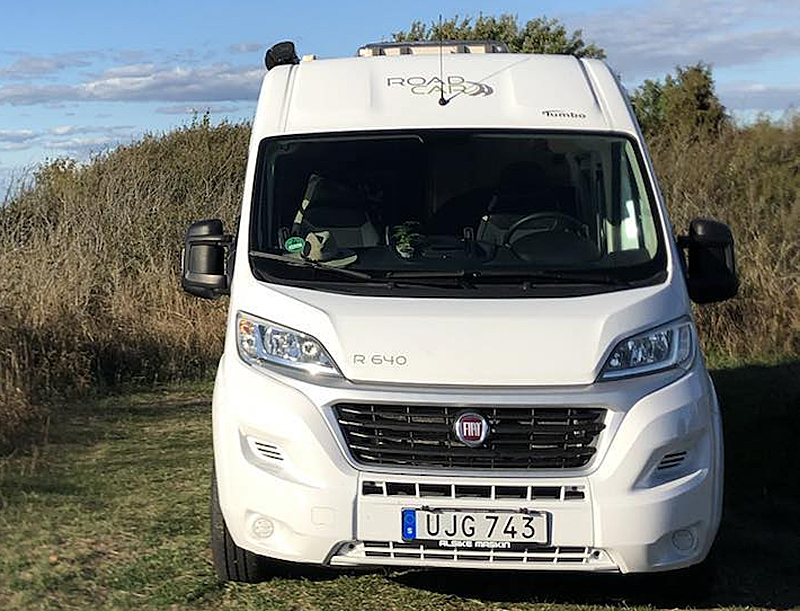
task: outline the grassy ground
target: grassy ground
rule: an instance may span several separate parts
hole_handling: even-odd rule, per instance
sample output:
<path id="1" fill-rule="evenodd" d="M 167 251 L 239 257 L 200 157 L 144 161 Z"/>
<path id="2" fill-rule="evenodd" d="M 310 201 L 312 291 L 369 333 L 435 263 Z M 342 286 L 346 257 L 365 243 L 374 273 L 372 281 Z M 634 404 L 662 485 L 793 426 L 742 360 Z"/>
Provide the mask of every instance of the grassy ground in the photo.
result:
<path id="1" fill-rule="evenodd" d="M 570 610 L 618 607 L 761 607 L 785 609 L 800 606 L 799 462 L 796 439 L 800 425 L 800 363 L 722 369 L 714 373 L 724 405 L 728 456 L 726 516 L 715 553 L 715 578 L 710 594 L 697 599 L 660 580 L 621 577 L 413 571 L 342 573 L 297 570 L 257 586 L 220 585 L 215 582 L 207 543 L 210 458 L 209 386 L 172 388 L 150 393 L 113 397 L 69 408 L 51 423 L 48 442 L 31 453 L 9 457 L 0 462 L 0 609 L 382 609 L 527 609 Z"/>

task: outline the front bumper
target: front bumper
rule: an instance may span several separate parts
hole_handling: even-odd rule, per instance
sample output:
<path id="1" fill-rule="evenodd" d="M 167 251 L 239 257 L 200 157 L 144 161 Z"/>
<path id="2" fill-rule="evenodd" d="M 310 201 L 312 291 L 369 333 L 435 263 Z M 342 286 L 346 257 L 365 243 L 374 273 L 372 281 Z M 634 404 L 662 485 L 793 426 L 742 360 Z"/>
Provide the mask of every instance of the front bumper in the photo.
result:
<path id="1" fill-rule="evenodd" d="M 289 561 L 340 566 L 385 565 L 638 572 L 676 569 L 701 561 L 707 554 L 720 522 L 722 491 L 722 448 L 720 416 L 712 385 L 701 362 L 681 378 L 673 373 L 565 389 L 455 389 L 380 387 L 359 387 L 346 383 L 323 386 L 253 371 L 234 356 L 222 358 L 215 388 L 213 415 L 215 461 L 222 511 L 235 543 L 258 554 Z M 464 406 L 543 405 L 606 406 L 609 411 L 596 456 L 588 466 L 580 470 L 508 472 L 446 471 L 359 467 L 350 458 L 329 407 L 339 401 L 443 404 Z M 546 513 L 551 528 L 548 545 L 519 552 L 504 551 L 434 550 L 401 541 L 400 510 L 424 506 L 481 510 L 528 510 Z M 511 489 L 526 491 L 509 498 L 496 491 Z M 437 489 L 436 498 L 425 497 L 428 489 Z M 441 494 L 442 486 L 449 486 L 450 496 Z"/>

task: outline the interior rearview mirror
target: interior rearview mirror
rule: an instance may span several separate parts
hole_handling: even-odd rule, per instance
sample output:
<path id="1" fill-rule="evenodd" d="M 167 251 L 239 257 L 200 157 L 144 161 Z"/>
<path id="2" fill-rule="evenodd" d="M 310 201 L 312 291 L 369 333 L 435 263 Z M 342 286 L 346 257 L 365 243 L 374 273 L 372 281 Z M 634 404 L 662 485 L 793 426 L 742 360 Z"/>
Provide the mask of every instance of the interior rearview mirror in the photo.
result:
<path id="1" fill-rule="evenodd" d="M 733 236 L 728 226 L 720 222 L 706 219 L 695 219 L 690 222 L 689 235 L 679 237 L 678 245 L 687 251 L 686 279 L 690 299 L 699 304 L 717 302 L 733 297 L 737 294 L 739 285 L 736 268 Z"/>
<path id="2" fill-rule="evenodd" d="M 222 221 L 218 219 L 196 221 L 189 227 L 186 233 L 181 265 L 182 269 L 181 278 L 182 288 L 188 293 L 202 298 L 213 299 L 225 294 L 229 294 L 230 282 L 227 266 L 227 251 L 232 241 L 231 236 L 224 234 Z"/>

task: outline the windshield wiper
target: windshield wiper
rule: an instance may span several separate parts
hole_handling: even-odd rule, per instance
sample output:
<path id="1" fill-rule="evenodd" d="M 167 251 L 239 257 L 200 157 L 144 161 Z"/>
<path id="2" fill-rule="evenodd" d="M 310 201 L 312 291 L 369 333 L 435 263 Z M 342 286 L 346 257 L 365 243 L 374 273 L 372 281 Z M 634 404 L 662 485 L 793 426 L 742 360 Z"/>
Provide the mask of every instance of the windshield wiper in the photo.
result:
<path id="1" fill-rule="evenodd" d="M 324 263 L 303 258 L 298 258 L 286 255 L 263 252 L 251 250 L 249 253 L 252 257 L 280 262 L 290 265 L 300 267 L 308 267 L 314 269 L 359 279 L 360 280 L 376 280 L 373 276 L 364 272 L 338 267 L 331 266 Z"/>
<path id="2" fill-rule="evenodd" d="M 434 274 L 429 274 L 425 272 L 406 275 L 403 271 L 397 274 L 390 272 L 382 277 L 376 277 L 364 272 L 326 265 L 324 263 L 302 258 L 298 258 L 286 255 L 257 251 L 250 251 L 250 255 L 257 258 L 283 263 L 299 267 L 308 267 L 325 272 L 336 273 L 360 280 L 371 281 L 378 284 L 385 284 L 389 288 L 401 288 L 413 286 L 428 288 L 442 288 L 449 289 L 466 287 L 462 281 L 454 285 L 445 285 L 441 283 L 429 282 L 424 279 L 438 277 Z M 460 280 L 460 276 L 453 278 Z"/>
<path id="3" fill-rule="evenodd" d="M 381 276 L 374 276 L 364 272 L 331 266 L 321 262 L 280 254 L 256 251 L 250 251 L 250 256 L 257 258 L 274 261 L 293 266 L 310 268 L 361 280 L 387 284 L 391 287 L 415 286 L 446 289 L 461 288 L 472 288 L 484 278 L 528 283 L 590 284 L 616 286 L 632 286 L 631 282 L 614 277 L 607 273 L 589 273 L 583 272 L 522 270 L 518 272 L 507 270 L 416 270 L 390 271 Z M 453 284 L 441 284 L 447 280 L 452 280 Z"/>
<path id="4" fill-rule="evenodd" d="M 585 272 L 521 270 L 517 272 L 509 270 L 468 270 L 462 269 L 453 271 L 433 270 L 391 272 L 386 275 L 387 278 L 398 279 L 420 280 L 425 278 L 450 279 L 473 282 L 478 282 L 483 278 L 507 279 L 511 281 L 520 281 L 545 283 L 549 282 L 612 285 L 613 286 L 629 286 L 630 282 L 614 277 L 607 273 L 589 273 Z"/>
<path id="5" fill-rule="evenodd" d="M 408 285 L 427 286 L 437 288 L 475 288 L 471 281 L 474 273 L 466 270 L 445 271 L 437 270 L 420 270 L 418 271 L 390 271 L 385 274 L 384 278 L 394 285 Z M 447 280 L 453 280 L 454 284 L 441 284 Z"/>
<path id="6" fill-rule="evenodd" d="M 450 279 L 471 278 L 476 272 L 462 269 L 460 270 L 447 271 L 441 270 L 397 271 L 390 271 L 385 274 L 386 279 L 411 279 L 415 280 L 429 278 Z"/>
<path id="7" fill-rule="evenodd" d="M 562 271 L 540 271 L 532 270 L 515 272 L 496 270 L 479 270 L 474 272 L 476 281 L 482 277 L 489 278 L 499 278 L 537 283 L 546 283 L 550 282 L 580 284 L 589 284 L 619 286 L 630 286 L 632 282 L 614 277 L 608 273 L 597 273 Z"/>

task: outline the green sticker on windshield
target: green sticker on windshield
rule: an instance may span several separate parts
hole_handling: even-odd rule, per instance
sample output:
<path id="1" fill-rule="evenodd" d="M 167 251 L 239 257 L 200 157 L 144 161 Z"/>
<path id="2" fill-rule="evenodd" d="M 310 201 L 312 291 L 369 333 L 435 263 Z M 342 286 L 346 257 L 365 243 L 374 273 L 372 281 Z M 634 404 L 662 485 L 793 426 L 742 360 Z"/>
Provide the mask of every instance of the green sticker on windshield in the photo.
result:
<path id="1" fill-rule="evenodd" d="M 289 238 L 285 241 L 284 246 L 285 250 L 292 253 L 302 251 L 305 245 L 305 241 L 302 237 L 294 236 Z"/>

